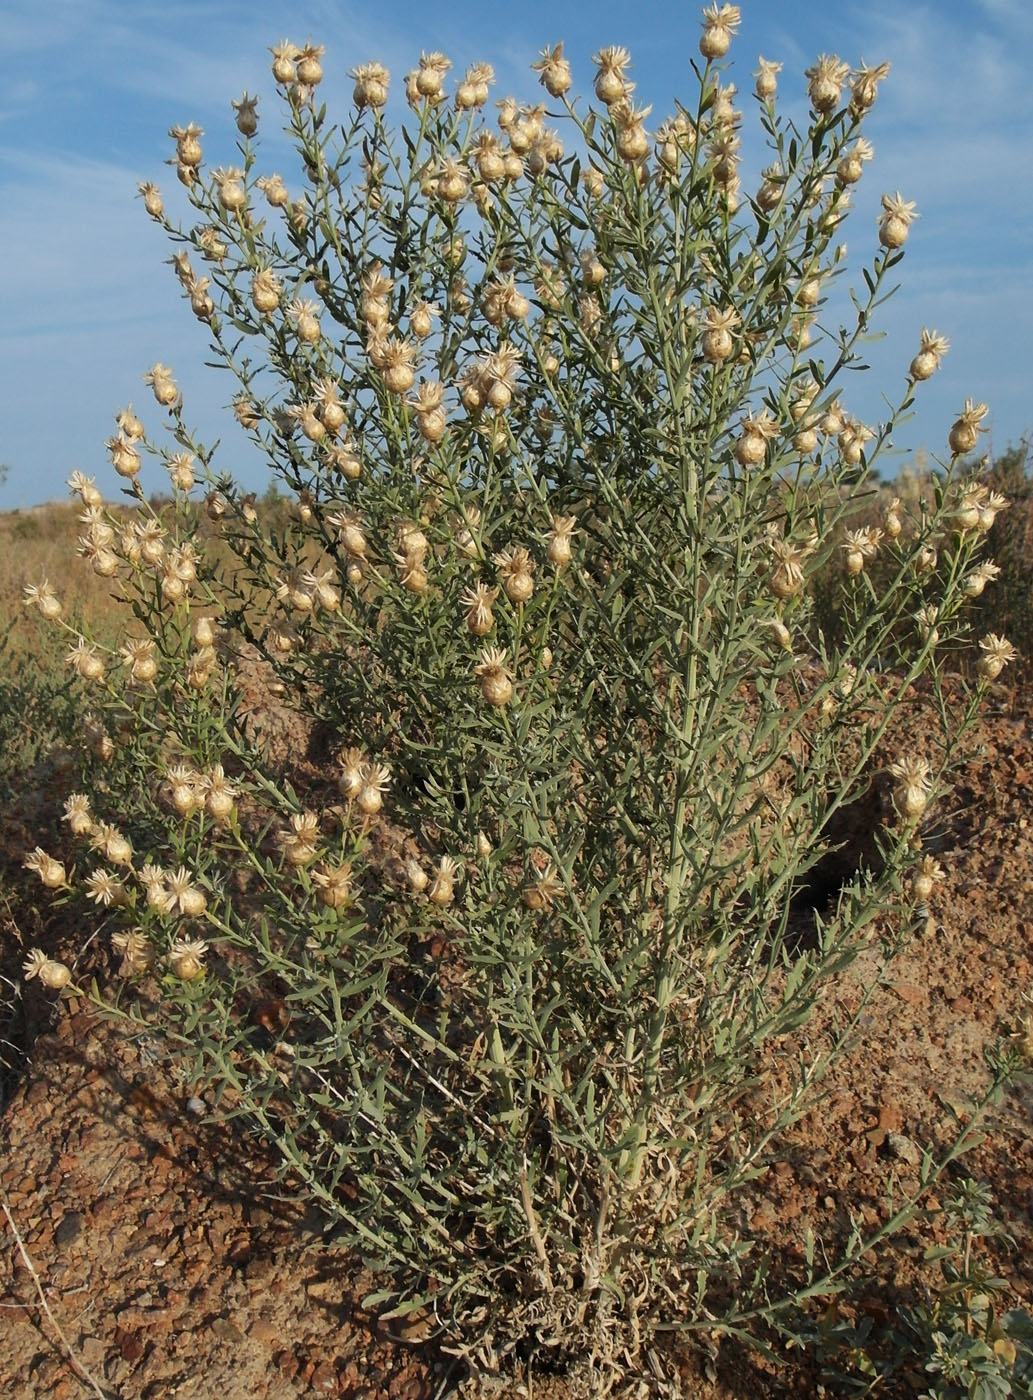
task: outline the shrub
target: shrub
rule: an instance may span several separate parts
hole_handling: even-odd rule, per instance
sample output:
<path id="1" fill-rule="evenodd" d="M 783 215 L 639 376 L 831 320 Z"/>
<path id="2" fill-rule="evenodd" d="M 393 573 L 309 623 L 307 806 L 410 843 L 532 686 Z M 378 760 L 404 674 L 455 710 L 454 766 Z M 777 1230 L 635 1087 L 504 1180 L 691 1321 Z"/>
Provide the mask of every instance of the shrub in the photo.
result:
<path id="1" fill-rule="evenodd" d="M 637 1376 L 668 1330 L 741 1327 L 836 1283 L 872 1242 L 853 1236 L 836 1265 L 774 1297 L 734 1224 L 737 1204 L 857 1029 L 857 1018 L 802 1055 L 794 1039 L 831 979 L 874 943 L 890 958 L 914 933 L 940 870 L 919 835 L 985 687 L 1014 653 L 1002 637 L 984 641 L 979 679 L 960 700 L 945 689 L 943 651 L 967 640 L 964 592 L 997 499 L 955 470 L 986 409 L 966 404 L 935 502 L 853 532 L 873 463 L 897 420 L 869 429 L 848 415 L 839 391 L 903 252 L 914 207 L 884 196 L 878 243 L 849 329 L 821 332 L 816 320 L 846 266 L 835 238 L 869 149 L 859 132 L 884 68 L 856 70 L 825 55 L 808 73 L 812 122 L 800 132 L 774 108 L 775 65 L 762 63 L 756 110 L 773 158 L 753 199 L 740 195 L 738 113 L 718 66 L 738 13 L 729 5 L 706 15 L 697 94 L 649 137 L 619 48 L 595 55 L 597 108 L 569 101 L 570 71 L 559 47 L 536 65 L 564 135 L 542 107 L 502 101 L 497 135 L 482 116 L 492 72 L 482 64 L 440 99 L 447 60 L 427 55 L 406 82 L 413 118 L 397 133 L 384 118 L 388 76 L 375 62 L 354 69 L 354 108 L 335 126 L 319 100 L 322 49 L 278 45 L 273 68 L 307 187 L 294 195 L 261 162 L 255 99 L 236 102 L 240 163 L 205 174 L 198 128 L 172 129 L 190 217 L 174 222 L 154 185 L 141 186 L 148 211 L 178 246 L 174 271 L 237 388 L 233 413 L 294 507 L 278 521 L 247 498 L 190 430 L 172 370 L 158 363 L 145 376 L 168 419 L 166 446 L 128 409 L 108 446 L 141 512 L 117 533 L 80 476 L 92 568 L 111 577 L 145 632 L 118 651 L 77 636 L 69 658 L 110 736 L 67 816 L 85 854 L 71 873 L 36 858 L 41 877 L 95 903 L 125 980 L 93 991 L 133 1019 L 165 1028 L 186 1072 L 279 1145 L 285 1165 L 384 1280 L 373 1299 L 399 1313 L 425 1310 L 451 1348 L 487 1369 L 545 1349 L 599 1396 Z M 289 783 L 248 725 L 244 695 L 259 661 L 275 675 L 274 689 L 321 726 L 304 788 Z M 807 891 L 845 813 L 872 792 L 881 769 L 891 798 L 860 859 L 824 900 Z M 843 558 L 840 639 L 830 645 L 808 600 L 807 574 Z M 149 519 L 137 478 L 142 452 L 169 466 L 176 513 Z M 889 738 L 900 705 L 926 699 L 934 734 L 924 754 Z M 926 332 L 899 394 L 902 413 L 946 346 Z M 188 498 L 201 480 L 219 552 L 195 532 Z M 875 553 L 888 562 L 878 589 L 867 567 Z"/>

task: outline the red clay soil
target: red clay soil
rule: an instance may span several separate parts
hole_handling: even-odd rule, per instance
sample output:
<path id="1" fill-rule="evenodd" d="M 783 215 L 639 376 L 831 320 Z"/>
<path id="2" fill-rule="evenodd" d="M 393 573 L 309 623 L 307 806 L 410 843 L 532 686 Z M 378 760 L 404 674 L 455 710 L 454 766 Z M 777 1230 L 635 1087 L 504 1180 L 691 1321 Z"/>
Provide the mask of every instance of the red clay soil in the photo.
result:
<path id="1" fill-rule="evenodd" d="M 159 1043 L 103 1024 L 74 996 L 54 1007 L 33 981 L 19 999 L 0 1000 L 0 1061 L 8 1065 L 0 1138 L 0 1392 L 14 1400 L 73 1400 L 98 1393 L 75 1366 L 91 1373 L 102 1393 L 123 1400 L 284 1400 L 317 1395 L 369 1400 L 425 1400 L 490 1392 L 417 1336 L 403 1337 L 361 1307 L 372 1279 L 322 1237 L 317 1216 L 280 1186 L 262 1146 L 233 1124 L 207 1125 L 163 1062 Z M 743 1208 L 741 1230 L 790 1272 L 802 1257 L 805 1235 L 841 1238 L 850 1212 L 871 1227 L 886 1217 L 888 1192 L 916 1182 L 915 1146 L 948 1142 L 952 1109 L 963 1116 L 986 1080 L 982 1047 L 1015 1023 L 1033 966 L 1033 709 L 1024 694 L 1000 692 L 993 696 L 950 804 L 928 841 L 948 875 L 931 900 L 932 916 L 869 1009 L 861 1045 L 835 1069 L 824 1102 L 797 1127 Z M 1010 1090 L 991 1133 L 956 1170 L 990 1185 L 998 1219 L 1013 1241 L 986 1246 L 987 1259 L 1010 1287 L 1004 1305 L 1033 1305 L 1033 1094 L 1028 1083 Z M 713 1399 L 824 1394 L 812 1360 L 793 1352 L 779 1366 L 726 1340 L 712 1355 L 686 1354 L 677 1388 L 642 1389 L 641 1396 L 691 1395 Z M 871 1279 L 844 1307 L 883 1323 L 929 1279 L 919 1256 L 945 1235 L 935 1217 L 911 1227 L 872 1262 Z M 59 956 L 72 932 L 46 906 L 27 900 L 0 908 L 5 973 L 13 979 L 25 946 L 39 944 Z M 42 794 L 4 819 L 10 878 L 48 803 Z M 489 1393 L 563 1400 L 590 1393 L 556 1378 L 531 1377 Z M 866 967 L 855 967 L 832 984 L 819 1017 L 854 1007 Z M 905 1378 L 883 1394 L 914 1394 L 917 1377 Z"/>

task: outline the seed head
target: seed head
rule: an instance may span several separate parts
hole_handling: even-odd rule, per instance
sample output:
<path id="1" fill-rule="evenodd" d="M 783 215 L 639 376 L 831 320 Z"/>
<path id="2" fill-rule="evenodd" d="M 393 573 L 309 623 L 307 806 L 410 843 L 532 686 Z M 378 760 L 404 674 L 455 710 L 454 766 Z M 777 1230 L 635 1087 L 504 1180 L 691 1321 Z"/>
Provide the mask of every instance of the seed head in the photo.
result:
<path id="1" fill-rule="evenodd" d="M 116 951 L 122 954 L 121 975 L 127 976 L 143 974 L 152 970 L 156 961 L 154 948 L 139 928 L 112 932 L 111 942 Z"/>
<path id="2" fill-rule="evenodd" d="M 353 895 L 352 884 L 352 870 L 349 863 L 333 866 L 322 866 L 313 871 L 311 877 L 314 885 L 319 889 L 322 901 L 327 907 L 335 909 L 344 907 L 351 903 Z"/>
<path id="3" fill-rule="evenodd" d="M 833 112 L 840 104 L 843 86 L 849 73 L 849 65 L 834 55 L 821 54 L 813 66 L 805 71 L 804 76 L 809 79 L 808 90 L 811 104 L 815 111 L 823 115 Z"/>
<path id="4" fill-rule="evenodd" d="M 319 305 L 315 300 L 298 298 L 288 306 L 288 314 L 295 323 L 298 340 L 305 344 L 314 344 L 320 339 L 320 327 L 318 316 Z"/>
<path id="5" fill-rule="evenodd" d="M 707 327 L 702 336 L 701 347 L 703 357 L 711 363 L 721 363 L 731 356 L 734 346 L 732 331 L 740 322 L 739 313 L 733 308 L 722 309 L 715 306 L 709 306 L 706 313 Z"/>
<path id="6" fill-rule="evenodd" d="M 953 456 L 963 455 L 973 450 L 977 444 L 979 433 L 985 431 L 980 425 L 989 410 L 986 403 L 975 403 L 970 399 L 966 399 L 963 411 L 953 425 L 949 435 L 949 445 Z"/>
<path id="7" fill-rule="evenodd" d="M 116 876 L 105 869 L 100 868 L 90 873 L 85 880 L 87 897 L 102 907 L 125 907 L 130 901 L 128 892 Z"/>
<path id="8" fill-rule="evenodd" d="M 354 79 L 353 99 L 360 110 L 369 107 L 377 109 L 382 108 L 386 103 L 388 94 L 389 72 L 380 62 L 371 62 L 360 65 L 349 72 L 349 76 Z"/>
<path id="9" fill-rule="evenodd" d="M 755 466 L 764 462 L 768 443 L 778 435 L 779 427 L 768 411 L 764 410 L 758 415 L 749 415 L 742 420 L 741 434 L 736 443 L 734 454 L 737 462 L 743 466 Z"/>
<path id="10" fill-rule="evenodd" d="M 178 407 L 181 402 L 181 397 L 172 376 L 172 370 L 162 364 L 157 363 L 143 376 L 143 382 L 151 386 L 156 400 L 160 406 L 171 408 Z"/>
<path id="11" fill-rule="evenodd" d="M 320 60 L 325 52 L 325 47 L 308 41 L 298 54 L 296 64 L 296 73 L 298 82 L 308 89 L 317 85 L 323 78 L 323 69 Z"/>
<path id="12" fill-rule="evenodd" d="M 944 881 L 946 877 L 945 871 L 936 860 L 934 856 L 927 854 L 922 858 L 912 879 L 911 888 L 913 897 L 916 901 L 924 902 L 931 896 L 935 883 Z"/>
<path id="13" fill-rule="evenodd" d="M 557 98 L 562 97 L 572 86 L 572 75 L 569 61 L 563 57 L 563 44 L 559 43 L 552 48 L 543 49 L 539 60 L 531 65 L 532 70 L 540 74 L 539 80 L 551 96 Z"/>
<path id="14" fill-rule="evenodd" d="M 472 110 L 483 107 L 489 99 L 488 87 L 495 81 L 494 69 L 490 64 L 480 63 L 469 66 L 461 83 L 457 85 L 455 96 L 455 105 L 458 110 Z"/>
<path id="15" fill-rule="evenodd" d="M 266 267 L 257 270 L 252 276 L 251 289 L 252 304 L 260 314 L 268 314 L 279 307 L 282 290 L 282 281 L 270 268 Z"/>
<path id="16" fill-rule="evenodd" d="M 873 158 L 874 152 L 870 142 L 861 137 L 855 144 L 844 153 L 837 166 L 836 173 L 837 182 L 841 188 L 859 182 L 863 173 L 863 165 Z"/>
<path id="17" fill-rule="evenodd" d="M 273 56 L 272 73 L 275 81 L 282 86 L 286 86 L 295 82 L 296 78 L 295 62 L 299 55 L 300 51 L 296 45 L 286 39 L 269 48 Z"/>
<path id="18" fill-rule="evenodd" d="M 176 870 L 165 875 L 166 898 L 165 903 L 165 913 L 178 913 L 188 918 L 198 918 L 204 914 L 207 907 L 207 899 L 203 890 L 193 883 L 192 877 L 185 867 L 181 866 Z"/>
<path id="19" fill-rule="evenodd" d="M 939 367 L 943 356 L 949 348 L 949 340 L 934 331 L 923 329 L 921 333 L 920 350 L 911 363 L 909 371 L 911 378 L 917 381 L 924 381 L 931 377 Z"/>
<path id="20" fill-rule="evenodd" d="M 759 99 L 766 102 L 773 98 L 777 89 L 777 75 L 782 69 L 782 63 L 758 57 L 758 68 L 753 75 L 756 79 L 755 92 Z"/>
<path id="21" fill-rule="evenodd" d="M 192 175 L 196 175 L 196 168 L 202 162 L 202 149 L 198 138 L 204 135 L 203 129 L 191 122 L 186 127 L 174 126 L 169 130 L 169 134 L 177 143 L 176 159 L 179 166 L 189 169 Z"/>
<path id="22" fill-rule="evenodd" d="M 103 660 L 98 649 L 83 638 L 79 638 L 67 653 L 67 661 L 81 678 L 92 681 L 99 681 L 104 678 L 105 668 Z"/>
<path id="23" fill-rule="evenodd" d="M 962 591 L 965 596 L 973 598 L 981 596 L 987 583 L 993 582 L 999 577 L 1001 570 L 999 566 L 990 561 L 984 561 L 962 580 Z"/>
<path id="24" fill-rule="evenodd" d="M 626 77 L 625 70 L 630 61 L 630 54 L 621 46 L 612 46 L 600 50 L 592 59 L 599 69 L 595 83 L 595 94 L 608 108 L 628 98 L 634 86 Z"/>
<path id="25" fill-rule="evenodd" d="M 84 794 L 73 793 L 65 800 L 63 820 L 68 823 L 73 834 L 79 836 L 88 836 L 94 830 L 94 821 L 90 809 L 89 798 Z"/>
<path id="26" fill-rule="evenodd" d="M 85 476 L 81 471 L 76 470 L 71 473 L 67 483 L 70 489 L 80 495 L 81 500 L 86 507 L 100 507 L 103 503 L 103 496 L 95 484 L 94 478 Z"/>
<path id="27" fill-rule="evenodd" d="M 72 979 L 71 970 L 63 963 L 52 959 L 39 949 L 33 949 L 23 964 L 23 971 L 27 981 L 37 977 L 46 989 L 58 991 L 69 985 Z"/>
<path id="28" fill-rule="evenodd" d="M 415 893 L 421 893 L 427 888 L 429 881 L 427 874 L 415 859 L 410 858 L 406 865 L 406 879 L 411 890 Z"/>
<path id="29" fill-rule="evenodd" d="M 879 83 L 890 73 L 891 63 L 885 62 L 873 67 L 862 63 L 851 77 L 851 110 L 856 114 L 863 114 L 875 103 Z"/>
<path id="30" fill-rule="evenodd" d="M 153 218 L 159 220 L 163 217 L 164 211 L 163 201 L 159 188 L 151 182 L 141 182 L 138 186 L 139 193 L 144 200 L 145 208 L 148 214 Z"/>
<path id="31" fill-rule="evenodd" d="M 482 698 L 492 707 L 504 707 L 513 696 L 513 688 L 512 677 L 507 667 L 505 654 L 497 648 L 490 648 L 481 652 L 479 664 L 474 668 L 475 674 L 479 679 Z"/>
<path id="32" fill-rule="evenodd" d="M 107 440 L 106 445 L 110 455 L 113 467 L 118 474 L 128 479 L 132 479 L 139 473 L 141 464 L 140 457 L 138 452 L 131 441 L 120 433 Z"/>
<path id="33" fill-rule="evenodd" d="M 522 547 L 494 554 L 493 560 L 500 573 L 503 589 L 512 603 L 521 604 L 528 601 L 533 593 L 533 563 L 527 550 Z"/>
<path id="34" fill-rule="evenodd" d="M 50 621 L 55 620 L 61 616 L 62 608 L 56 593 L 48 580 L 44 576 L 38 585 L 24 585 L 23 590 L 25 605 L 37 607 L 43 618 Z"/>
<path id="35" fill-rule="evenodd" d="M 982 654 L 976 666 L 976 671 L 980 678 L 991 681 L 997 679 L 1005 665 L 1017 660 L 1019 654 L 1007 639 L 994 633 L 989 633 L 978 643 Z"/>
<path id="36" fill-rule="evenodd" d="M 894 801 L 900 814 L 910 820 L 917 820 L 925 811 L 929 801 L 932 783 L 931 766 L 927 760 L 918 756 L 908 756 L 890 765 L 888 771 L 898 781 L 894 793 Z"/>
<path id="37" fill-rule="evenodd" d="M 427 894 L 428 900 L 439 907 L 446 907 L 454 901 L 454 887 L 455 877 L 459 867 L 458 861 L 446 855 L 440 858 L 434 877 Z"/>
<path id="38" fill-rule="evenodd" d="M 553 867 L 549 864 L 536 880 L 523 888 L 522 898 L 526 907 L 534 911 L 551 911 L 557 897 L 562 892 L 562 885 Z"/>
<path id="39" fill-rule="evenodd" d="M 879 237 L 881 245 L 891 251 L 901 248 L 907 240 L 910 224 L 920 216 L 916 213 L 915 203 L 905 201 L 898 191 L 895 195 L 883 194 L 881 201 L 883 211 L 879 218 Z"/>
<path id="40" fill-rule="evenodd" d="M 89 840 L 90 848 L 102 854 L 105 859 L 116 865 L 128 866 L 132 864 L 133 853 L 131 842 L 112 825 L 107 823 L 98 823 L 94 827 Z"/>
<path id="41" fill-rule="evenodd" d="M 44 887 L 52 889 L 60 888 L 66 884 L 66 869 L 62 862 L 52 857 L 38 845 L 31 854 L 24 859 L 23 864 L 25 868 L 38 875 Z"/>
<path id="42" fill-rule="evenodd" d="M 788 598 L 798 593 L 804 582 L 803 561 L 813 551 L 809 544 L 800 545 L 777 537 L 771 537 L 767 542 L 769 548 L 778 561 L 769 581 L 769 586 L 773 594 L 780 599 Z"/>
<path id="43" fill-rule="evenodd" d="M 732 38 L 739 25 L 741 13 L 739 6 L 730 4 L 714 4 L 704 8 L 702 21 L 703 31 L 699 44 L 700 53 L 707 60 L 723 58 L 728 52 Z"/>
<path id="44" fill-rule="evenodd" d="M 206 811 L 216 824 L 221 825 L 227 822 L 232 816 L 239 793 L 238 788 L 226 777 L 222 764 L 216 764 L 209 774 L 205 775 L 202 781 Z"/>
<path id="45" fill-rule="evenodd" d="M 883 532 L 880 528 L 868 526 L 855 530 L 846 530 L 844 542 L 841 546 L 846 553 L 847 572 L 852 575 L 860 575 L 866 561 L 874 557 L 882 538 Z"/>
<path id="46" fill-rule="evenodd" d="M 356 799 L 358 807 L 366 816 L 376 815 L 383 807 L 383 796 L 392 781 L 387 765 L 379 764 L 363 764 L 360 772 L 361 782 Z"/>
<path id="47" fill-rule="evenodd" d="M 557 571 L 561 571 L 569 564 L 572 557 L 572 542 L 575 532 L 576 516 L 563 516 L 552 517 L 552 528 L 547 537 L 547 559 L 553 564 Z"/>
<path id="48" fill-rule="evenodd" d="M 181 938 L 175 940 L 169 951 L 168 959 L 170 969 L 179 980 L 188 981 L 197 980 L 205 975 L 206 970 L 203 959 L 208 950 L 208 943 L 202 939 L 189 940 Z"/>

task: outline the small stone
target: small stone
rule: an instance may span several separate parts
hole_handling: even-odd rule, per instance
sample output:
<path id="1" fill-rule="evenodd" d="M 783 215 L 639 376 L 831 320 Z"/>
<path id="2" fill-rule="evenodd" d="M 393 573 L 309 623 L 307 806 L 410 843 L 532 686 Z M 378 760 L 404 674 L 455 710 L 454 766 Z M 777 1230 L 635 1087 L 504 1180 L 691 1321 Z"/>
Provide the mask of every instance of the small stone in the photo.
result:
<path id="1" fill-rule="evenodd" d="M 212 1332 L 222 1340 L 237 1343 L 243 1342 L 244 1336 L 237 1324 L 228 1318 L 216 1318 L 211 1325 Z"/>
<path id="2" fill-rule="evenodd" d="M 889 1152 L 895 1157 L 911 1165 L 918 1165 L 922 1157 L 921 1149 L 907 1136 L 898 1132 L 888 1132 L 886 1136 L 886 1145 Z"/>
<path id="3" fill-rule="evenodd" d="M 57 1244 L 62 1248 L 66 1248 L 73 1244 L 81 1235 L 83 1227 L 83 1215 L 78 1212 L 69 1212 L 64 1217 L 56 1229 L 54 1237 Z"/>

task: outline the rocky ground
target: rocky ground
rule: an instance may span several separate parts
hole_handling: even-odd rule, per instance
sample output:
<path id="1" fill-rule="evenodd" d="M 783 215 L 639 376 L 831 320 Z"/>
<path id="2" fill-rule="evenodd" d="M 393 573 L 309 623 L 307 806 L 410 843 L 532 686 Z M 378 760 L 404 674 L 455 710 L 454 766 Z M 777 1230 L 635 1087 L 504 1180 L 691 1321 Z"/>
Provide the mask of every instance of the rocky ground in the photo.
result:
<path id="1" fill-rule="evenodd" d="M 235 1124 L 212 1125 L 164 1065 L 159 1043 L 103 1024 L 74 996 L 53 1007 L 32 982 L 21 999 L 7 997 L 0 1058 L 7 1067 L 0 1136 L 0 1393 L 22 1400 L 71 1400 L 99 1394 L 126 1400 L 282 1400 L 321 1395 L 370 1400 L 434 1400 L 454 1393 L 482 1394 L 457 1363 L 417 1335 L 403 1336 L 361 1306 L 372 1282 L 359 1265 L 326 1244 L 314 1214 L 274 1180 L 273 1164 Z M 742 1228 L 787 1271 L 800 1261 L 808 1228 L 820 1238 L 842 1238 L 852 1216 L 871 1229 L 890 1212 L 889 1200 L 917 1181 L 917 1145 L 944 1143 L 986 1080 L 982 1047 L 1015 1024 L 1033 964 L 1033 819 L 1029 799 L 1033 759 L 1033 706 L 1024 693 L 999 691 L 988 708 L 949 811 L 930 840 L 948 876 L 933 898 L 931 918 L 864 1015 L 862 1042 L 831 1076 L 829 1097 L 797 1127 L 745 1206 Z M 997 1216 L 1010 1238 L 985 1245 L 986 1258 L 1007 1284 L 1006 1304 L 1030 1307 L 1033 1296 L 1033 1095 L 1028 1085 L 1010 1090 L 991 1132 L 955 1170 L 990 1184 Z M 711 1354 L 688 1354 L 679 1361 L 685 1394 L 715 1399 L 823 1394 L 812 1356 L 774 1362 L 727 1341 Z M 841 1303 L 842 1317 L 867 1315 L 881 1327 L 931 1279 L 921 1252 L 946 1237 L 935 1213 L 912 1227 L 874 1262 L 870 1281 Z M 20 943 L 47 941 L 57 955 L 74 932 L 44 909 L 8 903 L 0 912 L 7 975 L 18 965 Z M 561 1379 L 528 1378 L 496 1394 L 568 1400 L 574 1394 Z M 856 1007 L 863 964 L 833 984 L 823 1016 Z M 6 815 L 6 846 L 12 862 L 39 815 L 30 804 Z M 920 1378 L 903 1377 L 895 1394 L 915 1394 Z"/>

